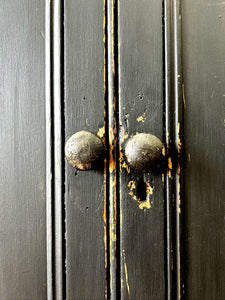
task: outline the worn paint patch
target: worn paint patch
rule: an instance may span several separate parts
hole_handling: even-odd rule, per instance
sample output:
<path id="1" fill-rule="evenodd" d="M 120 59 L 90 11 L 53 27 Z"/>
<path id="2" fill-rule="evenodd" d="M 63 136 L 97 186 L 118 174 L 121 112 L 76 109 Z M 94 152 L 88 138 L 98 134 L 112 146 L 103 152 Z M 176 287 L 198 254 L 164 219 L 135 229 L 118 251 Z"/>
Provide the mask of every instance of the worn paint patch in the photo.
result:
<path id="1" fill-rule="evenodd" d="M 124 267 L 125 279 L 126 283 L 127 291 L 130 297 L 130 288 L 128 278 L 128 273 L 126 261 L 125 255 L 125 251 L 123 248 L 122 254 L 123 252 Z"/>
<path id="2" fill-rule="evenodd" d="M 189 152 L 188 154 L 188 160 L 190 163 L 191 160 L 191 156 Z"/>
<path id="3" fill-rule="evenodd" d="M 145 113 L 145 111 L 142 115 L 137 118 L 138 123 L 139 122 L 143 122 L 144 123 L 146 119 Z"/>

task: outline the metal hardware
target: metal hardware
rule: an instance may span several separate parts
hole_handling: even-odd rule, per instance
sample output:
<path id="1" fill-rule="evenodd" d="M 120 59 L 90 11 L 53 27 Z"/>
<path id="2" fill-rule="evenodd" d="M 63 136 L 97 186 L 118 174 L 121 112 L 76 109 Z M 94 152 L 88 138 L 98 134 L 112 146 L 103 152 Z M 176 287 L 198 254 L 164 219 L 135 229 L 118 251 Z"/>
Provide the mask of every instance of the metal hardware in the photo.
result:
<path id="1" fill-rule="evenodd" d="M 88 170 L 94 168 L 96 164 L 100 162 L 101 158 L 103 158 L 105 151 L 105 147 L 101 139 L 95 134 L 89 131 L 84 130 L 76 133 L 70 137 L 66 144 L 65 149 L 65 156 L 69 164 L 76 168 L 80 170 Z"/>
<path id="2" fill-rule="evenodd" d="M 134 136 L 129 139 L 125 146 L 125 155 L 127 162 L 130 167 L 139 171 L 145 172 L 151 169 L 155 169 L 155 168 L 159 167 L 163 157 L 165 151 L 164 146 L 160 139 L 155 136 L 151 134 L 141 133 Z"/>

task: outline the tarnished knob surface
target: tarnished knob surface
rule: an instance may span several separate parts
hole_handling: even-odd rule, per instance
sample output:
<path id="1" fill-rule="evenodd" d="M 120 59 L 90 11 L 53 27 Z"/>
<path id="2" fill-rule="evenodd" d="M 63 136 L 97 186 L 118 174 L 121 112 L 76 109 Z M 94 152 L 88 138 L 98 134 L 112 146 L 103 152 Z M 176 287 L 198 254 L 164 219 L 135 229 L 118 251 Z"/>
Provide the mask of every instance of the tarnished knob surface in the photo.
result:
<path id="1" fill-rule="evenodd" d="M 88 170 L 94 167 L 100 160 L 104 155 L 105 151 L 105 147 L 101 139 L 95 134 L 89 131 L 84 130 L 76 133 L 70 137 L 66 144 L 65 149 L 65 155 L 68 162 L 70 164 L 74 167 L 80 170 Z"/>
<path id="2" fill-rule="evenodd" d="M 136 135 L 129 139 L 125 146 L 125 155 L 127 162 L 130 167 L 139 171 L 145 172 L 151 169 L 154 169 L 159 166 L 163 157 L 164 146 L 160 139 L 153 135 L 148 133 L 141 133 Z"/>

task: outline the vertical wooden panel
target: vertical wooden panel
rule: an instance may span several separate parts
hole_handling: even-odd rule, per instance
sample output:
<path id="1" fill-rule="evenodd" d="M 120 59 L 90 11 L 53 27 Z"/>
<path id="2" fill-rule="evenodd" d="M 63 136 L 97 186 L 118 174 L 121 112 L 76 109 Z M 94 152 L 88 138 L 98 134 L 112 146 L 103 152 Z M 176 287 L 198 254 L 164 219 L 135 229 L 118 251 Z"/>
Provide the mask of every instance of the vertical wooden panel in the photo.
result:
<path id="1" fill-rule="evenodd" d="M 44 20 L 45 6 L 43 2 L 34 0 L 10 1 L 1 1 L 0 18 L 1 35 L 0 52 L 0 103 L 0 128 L 1 126 L 0 137 L 1 142 L 0 149 L 1 162 L 0 173 L 1 206 L 0 211 L 0 285 L 0 298 L 5 300 L 20 299 L 46 299 L 46 221 L 45 180 L 45 106 L 44 83 L 45 72 L 44 51 L 45 34 L 44 30 L 45 24 Z"/>
<path id="2" fill-rule="evenodd" d="M 119 6 L 119 17 L 118 21 L 119 33 L 119 81 L 120 119 L 120 145 L 122 149 L 127 138 L 139 132 L 151 133 L 163 140 L 163 54 L 162 1 L 135 1 L 120 1 Z M 151 172 L 143 174 L 128 169 L 122 157 L 121 162 L 120 195 L 121 251 L 121 299 L 165 299 L 165 266 L 164 215 L 164 178 L 160 171 L 158 174 Z"/>
<path id="3" fill-rule="evenodd" d="M 188 299 L 216 299 L 221 300 L 225 298 L 225 268 L 224 251 L 225 247 L 224 222 L 224 213 L 225 209 L 224 202 L 225 185 L 224 176 L 225 163 L 224 156 L 224 88 L 225 84 L 224 59 L 225 48 L 224 23 L 225 14 L 223 1 L 219 0 L 205 1 L 191 1 L 183 1 L 182 18 L 183 40 L 184 80 L 184 89 L 186 106 L 185 115 L 185 147 L 187 158 L 186 164 L 185 187 L 186 229 L 187 233 L 186 240 L 187 264 L 187 280 L 185 288 L 185 294 Z"/>
<path id="4" fill-rule="evenodd" d="M 103 29 L 103 1 L 86 1 L 65 1 L 65 135 L 67 140 L 74 133 L 83 129 L 87 129 L 97 133 L 104 125 L 104 52 Z M 78 172 L 66 163 L 65 184 L 66 220 L 66 257 L 67 299 L 103 299 L 105 292 L 105 266 L 104 231 L 104 173 L 102 169 L 97 171 Z"/>

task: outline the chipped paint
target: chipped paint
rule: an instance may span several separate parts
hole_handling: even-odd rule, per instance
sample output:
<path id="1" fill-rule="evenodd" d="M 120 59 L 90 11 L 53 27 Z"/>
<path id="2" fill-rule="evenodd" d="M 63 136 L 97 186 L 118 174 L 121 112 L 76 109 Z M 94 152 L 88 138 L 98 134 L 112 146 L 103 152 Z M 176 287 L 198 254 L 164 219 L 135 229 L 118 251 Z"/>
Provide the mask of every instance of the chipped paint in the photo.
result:
<path id="1" fill-rule="evenodd" d="M 100 138 L 104 138 L 103 137 L 105 134 L 105 127 L 104 126 L 100 128 L 99 129 L 97 134 Z"/>
<path id="2" fill-rule="evenodd" d="M 131 191 L 135 189 L 136 189 L 136 185 L 134 181 L 135 180 L 131 180 L 128 184 L 127 186 L 129 187 Z"/>
<path id="3" fill-rule="evenodd" d="M 172 170 L 172 161 L 170 156 L 168 159 L 168 169 L 169 167 L 168 174 L 169 178 L 172 178 L 171 172 Z"/>
<path id="4" fill-rule="evenodd" d="M 145 111 L 142 115 L 137 118 L 138 123 L 139 122 L 143 122 L 144 123 L 146 119 L 145 113 Z"/>
<path id="5" fill-rule="evenodd" d="M 143 210 L 144 208 L 148 209 L 152 208 L 151 207 L 150 199 L 149 199 L 145 201 L 143 201 L 139 204 L 139 208 Z"/>
<path id="6" fill-rule="evenodd" d="M 152 202 L 150 200 L 150 195 L 154 194 L 153 193 L 153 189 L 147 181 L 146 184 L 146 197 L 147 199 L 143 201 L 142 199 L 138 198 L 137 197 L 134 193 L 134 192 L 136 189 L 136 184 L 134 180 L 130 180 L 127 186 L 129 189 L 129 194 L 132 198 L 134 200 L 138 202 L 138 206 L 142 211 L 145 208 L 150 209 L 151 207 Z"/>
<path id="7" fill-rule="evenodd" d="M 181 152 L 182 144 L 180 137 L 180 122 L 178 122 L 177 126 L 177 130 L 178 144 L 178 153 L 180 153 Z"/>

